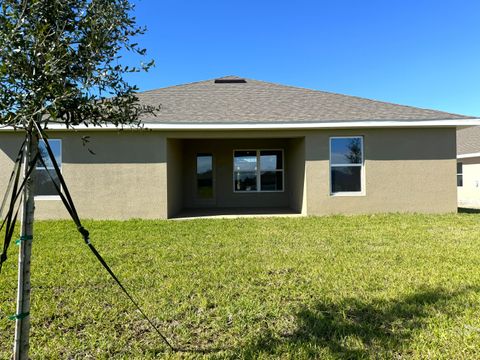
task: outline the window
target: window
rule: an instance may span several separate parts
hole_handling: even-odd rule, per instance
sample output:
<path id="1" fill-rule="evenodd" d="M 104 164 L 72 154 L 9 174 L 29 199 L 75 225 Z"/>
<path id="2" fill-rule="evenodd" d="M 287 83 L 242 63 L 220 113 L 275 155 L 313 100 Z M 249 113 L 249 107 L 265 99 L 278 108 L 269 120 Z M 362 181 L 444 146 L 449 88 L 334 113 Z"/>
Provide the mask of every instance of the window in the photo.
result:
<path id="1" fill-rule="evenodd" d="M 213 158 L 212 154 L 207 154 L 201 153 L 197 155 L 196 173 L 197 179 L 197 197 L 203 199 L 213 199 Z"/>
<path id="2" fill-rule="evenodd" d="M 284 176 L 283 161 L 283 150 L 239 150 L 234 152 L 234 191 L 237 192 L 274 192 L 283 191 L 283 180 Z"/>
<path id="3" fill-rule="evenodd" d="M 362 192 L 363 157 L 363 137 L 334 137 L 330 138 L 330 168 L 331 194 L 358 194 Z"/>
<path id="4" fill-rule="evenodd" d="M 267 150 L 265 151 L 260 151 L 260 187 L 261 191 L 283 191 L 283 157 L 282 151 L 276 150 Z"/>
<path id="5" fill-rule="evenodd" d="M 459 187 L 463 187 L 463 163 L 459 162 L 457 164 L 457 186 Z"/>
<path id="6" fill-rule="evenodd" d="M 40 139 L 39 146 L 39 150 L 47 168 L 47 170 L 39 160 L 36 165 L 35 188 L 35 196 L 45 196 L 49 197 L 58 195 L 56 188 L 52 182 L 52 178 L 55 183 L 60 187 L 60 183 L 58 177 L 55 172 L 53 164 L 48 155 L 44 141 Z M 60 169 L 62 165 L 61 148 L 61 140 L 55 139 L 50 139 L 48 141 Z M 49 176 L 49 172 L 52 177 Z"/>

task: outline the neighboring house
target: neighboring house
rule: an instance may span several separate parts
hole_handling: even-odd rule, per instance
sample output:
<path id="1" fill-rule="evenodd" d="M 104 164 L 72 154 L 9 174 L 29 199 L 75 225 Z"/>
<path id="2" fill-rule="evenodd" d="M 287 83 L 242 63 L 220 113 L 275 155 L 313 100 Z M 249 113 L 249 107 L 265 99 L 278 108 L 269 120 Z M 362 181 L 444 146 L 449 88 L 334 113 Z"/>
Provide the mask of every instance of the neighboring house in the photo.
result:
<path id="1" fill-rule="evenodd" d="M 143 118 L 144 128 L 119 131 L 115 127 L 91 128 L 79 127 L 74 131 L 51 125 L 48 133 L 81 217 L 99 219 L 170 218 L 187 209 L 227 209 L 231 211 L 288 209 L 299 214 L 310 215 L 398 212 L 447 213 L 457 210 L 456 171 L 456 129 L 463 126 L 480 125 L 480 121 L 471 117 L 318 91 L 229 76 L 215 79 L 139 93 L 142 103 L 163 106 L 157 115 Z M 68 217 L 46 176 L 46 170 L 38 170 L 36 211 L 39 218 L 59 218 Z M 24 134 L 5 128 L 0 133 L 0 189 L 5 189 L 14 158 Z M 82 143 L 82 136 L 90 136 L 89 146 L 96 155 L 89 153 Z"/>
<path id="2" fill-rule="evenodd" d="M 464 129 L 458 130 L 457 135 L 457 178 L 458 202 L 460 207 L 480 207 L 480 127 L 472 127 Z"/>

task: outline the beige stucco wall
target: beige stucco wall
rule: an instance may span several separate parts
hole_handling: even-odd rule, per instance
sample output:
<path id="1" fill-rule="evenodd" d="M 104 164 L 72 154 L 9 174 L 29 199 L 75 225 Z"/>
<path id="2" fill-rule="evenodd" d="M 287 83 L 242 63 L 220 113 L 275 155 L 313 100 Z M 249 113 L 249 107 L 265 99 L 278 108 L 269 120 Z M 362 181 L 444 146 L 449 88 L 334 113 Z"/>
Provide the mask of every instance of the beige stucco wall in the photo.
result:
<path id="1" fill-rule="evenodd" d="M 306 194 L 305 160 L 305 137 L 297 138 L 289 139 L 285 155 L 288 165 L 288 170 L 286 173 L 286 181 L 288 186 L 289 202 L 290 207 L 295 211 L 302 214 L 306 214 Z"/>
<path id="2" fill-rule="evenodd" d="M 183 189 L 182 185 L 183 173 L 183 144 L 181 140 L 177 139 L 167 139 L 167 193 L 168 217 L 171 217 L 179 213 L 183 207 Z"/>
<path id="3" fill-rule="evenodd" d="M 464 207 L 471 207 L 480 208 L 480 157 L 471 158 L 459 159 L 458 161 L 463 164 L 463 186 L 457 188 L 458 192 L 458 202 L 459 206 Z"/>
<path id="4" fill-rule="evenodd" d="M 14 160 L 16 159 L 20 146 L 24 138 L 18 133 L 0 133 L 0 198 L 3 199 L 4 193 L 6 191 L 9 179 L 13 169 Z"/>
<path id="5" fill-rule="evenodd" d="M 219 173 L 217 179 L 217 195 L 215 204 L 202 204 L 206 206 L 246 206 L 291 207 L 308 215 L 390 212 L 455 212 L 457 206 L 455 129 L 451 128 L 408 129 L 317 130 L 306 131 L 228 131 L 190 132 L 128 131 L 52 132 L 49 137 L 63 139 L 63 172 L 81 217 L 100 219 L 164 218 L 179 211 L 181 207 L 202 206 L 193 202 L 195 160 L 195 151 L 216 152 L 215 162 Z M 285 148 L 285 193 L 234 194 L 232 190 L 232 148 L 258 148 Z M 365 196 L 331 196 L 329 180 L 329 136 L 360 135 L 364 137 L 365 157 Z M 5 189 L 22 134 L 0 131 L 0 189 Z M 59 200 L 39 200 L 36 205 L 38 218 L 68 218 Z M 97 155 L 91 155 L 82 144 L 81 136 L 90 136 L 89 146 Z"/>
<path id="6" fill-rule="evenodd" d="M 105 132 L 96 131 L 79 133 L 67 132 L 49 132 L 51 139 L 62 139 L 62 173 L 65 178 L 79 214 L 82 218 L 105 219 L 152 218 L 165 218 L 167 214 L 166 148 L 165 137 L 158 133 L 148 132 Z M 18 147 L 21 141 L 21 134 L 0 132 L 0 189 L 5 189 L 9 174 L 13 165 L 13 154 L 18 151 Z M 42 219 L 69 218 L 60 200 L 42 200 L 36 199 L 36 217 Z M 81 136 L 90 136 L 90 142 L 87 146 L 96 154 L 93 155 L 83 146 Z"/>
<path id="7" fill-rule="evenodd" d="M 455 212 L 457 208 L 456 185 L 456 144 L 455 129 L 442 128 L 444 129 L 379 129 L 318 131 L 306 137 L 307 215 L 337 214 L 342 213 L 347 214 L 393 212 L 413 212 L 436 213 Z M 365 171 L 364 196 L 331 196 L 329 181 L 329 136 L 360 135 L 364 137 Z"/>

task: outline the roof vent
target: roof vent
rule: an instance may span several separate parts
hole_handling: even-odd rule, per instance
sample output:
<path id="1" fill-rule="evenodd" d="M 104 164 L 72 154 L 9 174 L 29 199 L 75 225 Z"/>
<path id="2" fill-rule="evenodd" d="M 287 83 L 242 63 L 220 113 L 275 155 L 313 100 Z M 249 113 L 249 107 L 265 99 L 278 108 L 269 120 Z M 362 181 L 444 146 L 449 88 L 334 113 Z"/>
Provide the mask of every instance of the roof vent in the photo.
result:
<path id="1" fill-rule="evenodd" d="M 214 83 L 246 83 L 246 80 L 242 78 L 234 77 L 224 77 L 226 78 L 222 78 L 216 79 L 215 78 Z"/>

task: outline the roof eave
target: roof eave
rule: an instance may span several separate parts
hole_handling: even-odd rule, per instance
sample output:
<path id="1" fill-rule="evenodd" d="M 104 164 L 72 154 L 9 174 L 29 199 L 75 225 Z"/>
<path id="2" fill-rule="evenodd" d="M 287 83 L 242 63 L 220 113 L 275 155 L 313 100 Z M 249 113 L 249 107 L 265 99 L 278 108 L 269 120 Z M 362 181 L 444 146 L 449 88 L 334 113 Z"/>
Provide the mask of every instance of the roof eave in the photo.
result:
<path id="1" fill-rule="evenodd" d="M 465 118 L 461 119 L 429 120 L 374 120 L 360 121 L 296 122 L 256 123 L 252 122 L 236 123 L 227 122 L 217 123 L 180 122 L 172 123 L 159 123 L 142 122 L 141 127 L 133 126 L 126 126 L 122 129 L 173 130 L 195 131 L 208 130 L 291 130 L 314 129 L 335 129 L 358 128 L 394 128 L 417 127 L 449 127 L 462 128 L 474 126 L 480 126 L 480 118 Z M 78 125 L 73 128 L 77 130 L 92 130 L 96 131 L 107 130 L 117 130 L 121 128 L 111 124 L 100 126 L 92 126 Z M 62 124 L 49 124 L 48 130 L 69 130 Z M 13 131 L 13 127 L 2 127 L 0 131 Z"/>
<path id="2" fill-rule="evenodd" d="M 157 130 L 274 130 L 317 129 L 362 128 L 408 127 L 450 127 L 461 128 L 475 126 L 480 126 L 480 118 L 466 118 L 464 119 L 426 120 L 384 120 L 350 121 L 326 121 L 294 122 L 256 123 L 252 122 L 236 123 L 227 122 L 217 123 L 195 123 L 189 122 L 165 123 L 143 122 L 145 128 Z"/>
<path id="3" fill-rule="evenodd" d="M 480 152 L 476 152 L 474 153 L 458 154 L 457 157 L 458 159 L 473 158 L 480 157 Z"/>

